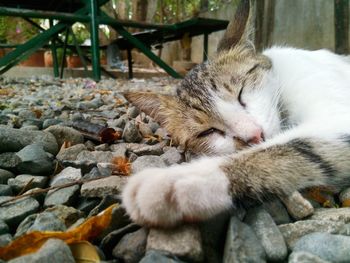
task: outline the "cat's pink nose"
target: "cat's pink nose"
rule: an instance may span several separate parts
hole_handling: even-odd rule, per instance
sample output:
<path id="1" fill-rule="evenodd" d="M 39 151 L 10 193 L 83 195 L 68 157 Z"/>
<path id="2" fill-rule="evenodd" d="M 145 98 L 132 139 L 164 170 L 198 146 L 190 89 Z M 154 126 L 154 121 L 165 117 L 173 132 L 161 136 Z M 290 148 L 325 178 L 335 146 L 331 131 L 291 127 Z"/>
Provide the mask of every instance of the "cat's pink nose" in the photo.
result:
<path id="1" fill-rule="evenodd" d="M 263 132 L 261 129 L 258 129 L 253 135 L 252 137 L 247 140 L 247 143 L 250 144 L 258 144 L 264 141 L 265 140 Z"/>

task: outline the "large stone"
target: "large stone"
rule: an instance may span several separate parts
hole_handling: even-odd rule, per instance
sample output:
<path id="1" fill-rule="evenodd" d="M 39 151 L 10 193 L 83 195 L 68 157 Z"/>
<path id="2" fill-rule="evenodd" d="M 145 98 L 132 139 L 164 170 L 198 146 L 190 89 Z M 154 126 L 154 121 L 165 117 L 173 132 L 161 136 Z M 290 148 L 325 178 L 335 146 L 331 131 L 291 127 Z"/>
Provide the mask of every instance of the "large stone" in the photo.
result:
<path id="1" fill-rule="evenodd" d="M 15 154 L 17 153 L 11 152 L 8 152 L 4 153 L 0 153 L 0 168 L 11 170 L 15 170 L 15 169 L 17 166 L 21 161 L 21 159 Z"/>
<path id="2" fill-rule="evenodd" d="M 148 231 L 143 228 L 140 229 L 132 233 L 127 234 L 119 241 L 118 245 L 114 248 L 112 253 L 115 258 L 119 259 L 123 262 L 128 263 L 138 263 L 145 254 L 147 238 Z"/>
<path id="3" fill-rule="evenodd" d="M 9 187 L 10 185 L 14 191 L 18 193 L 19 192 L 20 192 L 25 186 L 27 190 L 35 188 L 43 188 L 45 187 L 48 180 L 48 177 L 40 176 L 35 176 L 27 174 L 22 174 L 20 175 L 19 175 L 14 178 L 9 179 L 8 183 Z"/>
<path id="4" fill-rule="evenodd" d="M 318 208 L 320 209 L 315 209 L 314 213 L 311 217 L 310 219 L 315 220 L 326 220 L 339 222 L 350 223 L 350 208 Z"/>
<path id="5" fill-rule="evenodd" d="M 289 249 L 291 250 L 294 248 L 295 244 L 301 237 L 311 233 L 318 232 L 324 232 L 334 234 L 348 234 L 348 227 L 344 223 L 326 220 L 304 220 L 302 221 L 298 221 L 294 223 L 279 225 L 279 228 L 286 242 Z"/>
<path id="6" fill-rule="evenodd" d="M 248 225 L 242 222 L 236 217 L 232 217 L 227 231 L 223 263 L 239 262 L 243 262 L 260 263 L 266 262 L 265 257 L 266 259 L 265 251 L 254 232 Z"/>
<path id="7" fill-rule="evenodd" d="M 34 231 L 65 231 L 66 227 L 63 221 L 58 218 L 54 213 L 44 212 L 43 212 L 39 214 L 34 214 L 29 216 L 24 220 L 22 221 L 18 227 L 16 232 L 15 237 L 18 237 L 26 233 L 28 233 Z"/>
<path id="8" fill-rule="evenodd" d="M 49 175 L 49 174 L 53 169 L 53 161 L 44 150 L 40 144 L 32 144 L 25 147 L 16 154 L 20 159 L 20 163 L 16 167 L 18 171 L 22 173 L 37 174 Z"/>
<path id="9" fill-rule="evenodd" d="M 120 194 L 122 188 L 125 184 L 127 180 L 127 178 L 118 176 L 110 176 L 112 177 L 108 177 L 88 182 L 84 183 L 81 188 L 81 195 L 84 197 L 100 197 L 102 198 L 107 195 Z"/>
<path id="10" fill-rule="evenodd" d="M 135 173 L 139 172 L 147 168 L 156 167 L 161 168 L 166 167 L 166 166 L 165 162 L 161 159 L 161 157 L 153 155 L 146 155 L 138 158 L 133 162 L 131 166 L 132 168 L 132 172 Z"/>
<path id="11" fill-rule="evenodd" d="M 272 218 L 268 212 L 260 206 L 248 210 L 247 214 L 245 218 L 245 222 L 251 226 L 255 232 L 257 236 L 265 250 L 268 261 L 283 261 L 287 256 L 287 247 L 285 243 L 284 239 L 279 229 Z"/>
<path id="12" fill-rule="evenodd" d="M 28 197 L 24 198 L 22 198 L 16 201 L 8 203 L 4 205 L 0 206 L 0 219 L 4 221 L 6 223 L 11 227 L 17 226 L 19 223 L 29 215 L 34 213 L 38 211 L 39 207 L 39 204 L 34 198 Z M 7 200 L 12 197 L 7 197 L 3 196 L 5 197 L 0 197 L 0 202 Z"/>
<path id="13" fill-rule="evenodd" d="M 80 161 L 90 161 L 96 163 L 111 162 L 114 156 L 112 152 L 106 151 L 85 151 L 87 150 L 80 152 L 77 157 L 77 160 Z"/>
<path id="14" fill-rule="evenodd" d="M 57 239 L 49 239 L 37 252 L 33 253 L 13 259 L 7 262 L 12 263 L 48 263 L 46 262 L 55 263 L 75 263 L 72 253 L 68 245 L 64 241 Z"/>
<path id="15" fill-rule="evenodd" d="M 28 145 L 36 143 L 41 144 L 46 152 L 53 154 L 57 154 L 58 150 L 58 146 L 55 137 L 51 133 L 40 131 L 27 131 L 18 129 L 14 129 L 4 125 L 0 125 L 0 146 L 1 144 L 0 152 L 16 152 Z"/>
<path id="16" fill-rule="evenodd" d="M 49 127 L 44 131 L 51 133 L 55 137 L 59 147 L 63 146 L 62 145 L 65 141 L 69 142 L 73 145 L 82 143 L 84 142 L 84 138 L 82 134 L 78 131 L 72 128 L 58 125 L 54 125 Z"/>
<path id="17" fill-rule="evenodd" d="M 346 236 L 338 235 L 334 235 L 327 233 L 313 233 L 305 236 L 300 239 L 295 245 L 293 252 L 305 251 L 315 255 L 325 260 L 336 263 L 345 263 L 350 262 L 350 249 L 349 251 L 350 243 L 350 237 Z"/>
<path id="18" fill-rule="evenodd" d="M 201 243 L 201 237 L 199 229 L 195 226 L 191 225 L 185 225 L 172 229 L 151 229 L 148 236 L 147 243 L 147 250 L 159 250 L 167 252 L 178 257 L 197 262 L 203 261 L 203 251 Z"/>
<path id="19" fill-rule="evenodd" d="M 332 263 L 329 261 L 324 260 L 319 257 L 308 252 L 302 251 L 298 251 L 300 252 L 294 252 L 290 254 L 288 261 L 288 263 Z"/>
<path id="20" fill-rule="evenodd" d="M 0 184 L 7 184 L 8 180 L 8 179 L 16 177 L 15 176 L 12 172 L 2 169 L 0 169 Z"/>

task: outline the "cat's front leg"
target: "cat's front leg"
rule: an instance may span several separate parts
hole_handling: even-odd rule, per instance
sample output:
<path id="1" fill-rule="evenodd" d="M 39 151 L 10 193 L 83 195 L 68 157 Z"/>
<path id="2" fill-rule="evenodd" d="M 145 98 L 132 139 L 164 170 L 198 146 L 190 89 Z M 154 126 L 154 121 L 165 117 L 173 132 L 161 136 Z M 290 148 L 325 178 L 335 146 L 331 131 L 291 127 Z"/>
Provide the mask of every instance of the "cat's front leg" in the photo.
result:
<path id="1" fill-rule="evenodd" d="M 216 157 L 214 158 L 205 158 L 186 164 L 178 165 L 167 168 L 153 168 L 142 171 L 132 176 L 129 180 L 123 191 L 123 204 L 132 220 L 143 225 L 167 227 L 175 225 L 180 222 L 191 222 L 204 220 L 230 207 L 232 203 L 229 191 L 229 182 L 221 167 L 226 158 L 222 157 Z"/>

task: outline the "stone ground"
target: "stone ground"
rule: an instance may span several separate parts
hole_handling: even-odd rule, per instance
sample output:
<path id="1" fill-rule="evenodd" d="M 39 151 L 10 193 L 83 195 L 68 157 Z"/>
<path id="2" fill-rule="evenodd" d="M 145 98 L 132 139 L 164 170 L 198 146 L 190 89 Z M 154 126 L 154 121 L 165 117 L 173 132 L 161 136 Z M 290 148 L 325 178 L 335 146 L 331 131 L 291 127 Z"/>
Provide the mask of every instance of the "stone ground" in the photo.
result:
<path id="1" fill-rule="evenodd" d="M 150 90 L 163 93 L 172 93 L 180 81 L 167 78 L 135 79 L 131 81 L 104 79 L 98 83 L 88 79 L 74 79 L 58 80 L 47 76 L 33 79 L 9 78 L 0 78 L 0 202 L 22 193 L 85 179 L 100 179 L 25 198 L 0 206 L 0 247 L 33 230 L 48 231 L 65 231 L 79 225 L 86 219 L 98 213 L 114 203 L 120 203 L 120 192 L 128 177 L 112 176 L 113 168 L 112 161 L 116 156 L 130 159 L 134 173 L 150 166 L 164 167 L 183 162 L 185 158 L 182 151 L 173 146 L 167 133 L 153 120 L 126 102 L 121 91 Z M 314 207 L 310 206 L 306 212 L 295 205 L 297 200 L 308 203 L 298 193 L 288 201 L 273 200 L 251 208 L 227 211 L 206 222 L 194 225 L 184 225 L 171 230 L 147 229 L 130 222 L 122 207 L 116 207 L 113 211 L 113 221 L 106 231 L 93 241 L 102 261 L 107 262 L 301 262 L 350 262 L 350 208 L 340 207 L 349 205 L 350 189 L 345 189 L 339 193 L 316 195 L 318 202 L 311 201 Z M 48 262 L 74 262 L 70 249 L 64 242 L 51 238 L 38 252 L 14 259 L 8 262 Z M 122 134 L 122 138 L 109 144 L 89 139 L 73 128 L 76 122 L 87 122 L 112 128 Z"/>

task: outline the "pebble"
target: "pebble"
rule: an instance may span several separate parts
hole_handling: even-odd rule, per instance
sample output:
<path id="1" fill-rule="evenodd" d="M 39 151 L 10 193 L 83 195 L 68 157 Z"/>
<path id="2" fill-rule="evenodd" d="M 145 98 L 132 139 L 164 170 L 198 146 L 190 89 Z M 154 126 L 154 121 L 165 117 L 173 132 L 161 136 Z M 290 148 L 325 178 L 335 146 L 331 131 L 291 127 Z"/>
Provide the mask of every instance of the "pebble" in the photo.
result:
<path id="1" fill-rule="evenodd" d="M 229 224 L 227 232 L 224 252 L 223 261 L 225 263 L 238 262 L 242 262 L 261 263 L 266 262 L 266 256 L 265 251 L 253 230 L 246 224 L 242 222 L 236 217 L 232 217 Z"/>
<path id="2" fill-rule="evenodd" d="M 165 145 L 164 143 L 160 143 L 153 145 L 149 145 L 141 144 L 136 147 L 132 147 L 132 152 L 139 156 L 148 155 L 156 155 L 158 156 L 164 153 L 163 149 Z"/>
<path id="3" fill-rule="evenodd" d="M 131 120 L 127 122 L 124 128 L 123 134 L 122 137 L 123 138 L 125 142 L 133 143 L 137 143 L 141 141 L 143 137 L 142 136 L 140 133 L 136 124 L 135 121 Z"/>
<path id="4" fill-rule="evenodd" d="M 124 235 L 118 243 L 116 247 L 114 248 L 112 253 L 114 257 L 125 263 L 138 263 L 142 258 L 145 254 L 147 239 L 147 237 L 148 231 L 143 228 L 142 228 L 134 232 Z"/>
<path id="5" fill-rule="evenodd" d="M 17 153 L 11 152 L 7 152 L 5 153 L 0 153 L 0 168 L 8 169 L 10 170 L 14 170 L 21 161 L 21 159 L 15 154 Z"/>
<path id="6" fill-rule="evenodd" d="M 288 261 L 288 263 L 332 263 L 329 261 L 324 260 L 319 257 L 308 252 L 302 251 L 298 251 L 300 252 L 294 252 L 290 254 Z"/>
<path id="7" fill-rule="evenodd" d="M 8 261 L 10 263 L 29 263 L 27 262 L 36 263 L 44 263 L 48 262 L 48 258 L 50 263 L 75 263 L 72 253 L 68 245 L 64 242 L 58 239 L 50 239 L 45 242 L 43 246 L 35 253 L 28 254 Z"/>
<path id="8" fill-rule="evenodd" d="M 349 207 L 350 205 L 350 188 L 346 188 L 340 192 L 339 197 L 340 202 L 341 200 L 342 206 L 344 206 Z"/>
<path id="9" fill-rule="evenodd" d="M 9 244 L 13 239 L 11 235 L 12 234 L 6 233 L 8 234 L 4 234 L 0 235 L 0 247 L 3 247 Z"/>
<path id="10" fill-rule="evenodd" d="M 121 202 L 121 196 L 119 195 L 107 195 L 103 197 L 101 201 L 99 198 L 100 201 L 97 206 L 92 209 L 88 215 L 89 217 L 94 216 L 98 214 L 110 206 L 114 204 L 120 204 Z"/>
<path id="11" fill-rule="evenodd" d="M 251 226 L 261 243 L 265 250 L 267 259 L 269 261 L 283 261 L 287 256 L 287 247 L 283 237 L 279 229 L 275 223 L 270 215 L 263 207 L 259 206 L 248 210 L 244 222 Z"/>
<path id="12" fill-rule="evenodd" d="M 82 151 L 78 154 L 77 159 L 79 161 L 88 161 L 97 163 L 110 162 L 111 162 L 114 156 L 112 152 L 108 151 L 90 151 L 84 150 L 86 151 Z"/>
<path id="13" fill-rule="evenodd" d="M 202 248 L 200 231 L 196 226 L 190 225 L 185 225 L 172 229 L 150 229 L 147 241 L 147 251 L 152 250 L 157 250 L 164 251 L 181 258 L 192 261 L 199 262 L 203 260 L 204 252 Z"/>
<path id="14" fill-rule="evenodd" d="M 0 206 L 0 219 L 4 221 L 11 228 L 16 226 L 22 221 L 29 215 L 34 213 L 38 211 L 39 207 L 39 203 L 33 198 L 29 197 L 25 197 L 20 199 L 16 201 L 11 202 L 4 205 Z M 0 202 L 4 201 L 9 199 L 11 197 L 5 196 L 0 196 Z"/>
<path id="15" fill-rule="evenodd" d="M 136 173 L 141 171 L 147 168 L 154 167 L 162 168 L 167 166 L 166 165 L 165 162 L 162 160 L 160 156 L 152 155 L 147 155 L 139 157 L 132 163 L 131 168 L 133 173 Z"/>
<path id="16" fill-rule="evenodd" d="M 350 249 L 349 251 L 350 243 L 350 237 L 346 236 L 329 234 L 330 233 L 313 233 L 305 236 L 296 242 L 293 252 L 305 251 L 315 255 L 321 258 L 321 259 L 336 263 L 343 263 L 350 262 Z"/>
<path id="17" fill-rule="evenodd" d="M 138 127 L 140 134 L 141 132 L 142 137 L 146 137 L 153 136 L 153 132 L 151 128 L 148 124 L 141 122 L 139 124 L 138 122 Z"/>
<path id="18" fill-rule="evenodd" d="M 56 158 L 61 161 L 64 160 L 68 160 L 75 161 L 80 152 L 87 150 L 87 147 L 83 144 L 77 144 L 70 147 L 60 150 L 61 151 L 57 154 Z"/>
<path id="19" fill-rule="evenodd" d="M 43 129 L 45 129 L 51 126 L 56 125 L 62 123 L 62 120 L 58 119 L 46 119 L 43 121 L 42 128 Z"/>
<path id="20" fill-rule="evenodd" d="M 302 220 L 304 221 L 299 221 L 292 223 L 287 224 L 279 225 L 279 228 L 284 238 L 289 249 L 293 249 L 296 243 L 301 237 L 311 233 L 318 232 L 324 232 L 334 234 L 345 234 L 348 232 L 347 227 L 344 223 L 340 222 L 331 221 L 323 220 Z"/>
<path id="21" fill-rule="evenodd" d="M 174 164 L 178 164 L 184 161 L 183 155 L 174 147 L 169 147 L 171 148 L 166 149 L 165 153 L 160 156 L 162 160 L 163 160 L 165 164 L 169 166 Z"/>
<path id="22" fill-rule="evenodd" d="M 114 144 L 110 146 L 110 150 L 112 151 L 114 156 L 118 156 L 125 157 L 127 150 L 127 148 L 126 143 L 116 143 L 118 144 Z"/>
<path id="23" fill-rule="evenodd" d="M 128 118 L 136 118 L 140 113 L 139 109 L 137 107 L 133 106 L 129 107 L 126 114 L 127 114 Z"/>
<path id="24" fill-rule="evenodd" d="M 48 177 L 40 176 L 35 176 L 27 174 L 21 174 L 13 178 L 9 179 L 8 184 L 14 191 L 15 192 L 20 192 L 25 186 L 27 190 L 35 188 L 43 188 L 45 187 L 48 180 Z"/>
<path id="25" fill-rule="evenodd" d="M 78 131 L 72 128 L 59 125 L 54 125 L 49 127 L 44 131 L 51 133 L 52 134 L 53 134 L 56 139 L 58 146 L 61 147 L 64 142 L 69 142 L 73 145 L 78 144 L 80 144 L 84 142 L 84 138 L 82 134 Z"/>
<path id="26" fill-rule="evenodd" d="M 41 144 L 46 152 L 53 154 L 57 154 L 58 150 L 58 146 L 55 137 L 51 133 L 40 131 L 32 131 L 16 129 L 11 128 L 6 126 L 0 125 L 0 143 L 1 147 L 0 152 L 15 152 L 19 151 L 26 146 L 32 144 L 37 143 Z"/>
<path id="27" fill-rule="evenodd" d="M 15 176 L 12 172 L 2 169 L 0 169 L 0 184 L 7 184 L 7 183 L 10 178 L 14 178 Z"/>
<path id="28" fill-rule="evenodd" d="M 127 179 L 124 177 L 116 176 L 112 176 L 110 177 L 104 178 L 84 183 L 81 188 L 81 196 L 86 197 L 99 197 L 101 198 L 107 195 L 119 194 L 120 193 L 122 188 L 125 184 Z"/>

